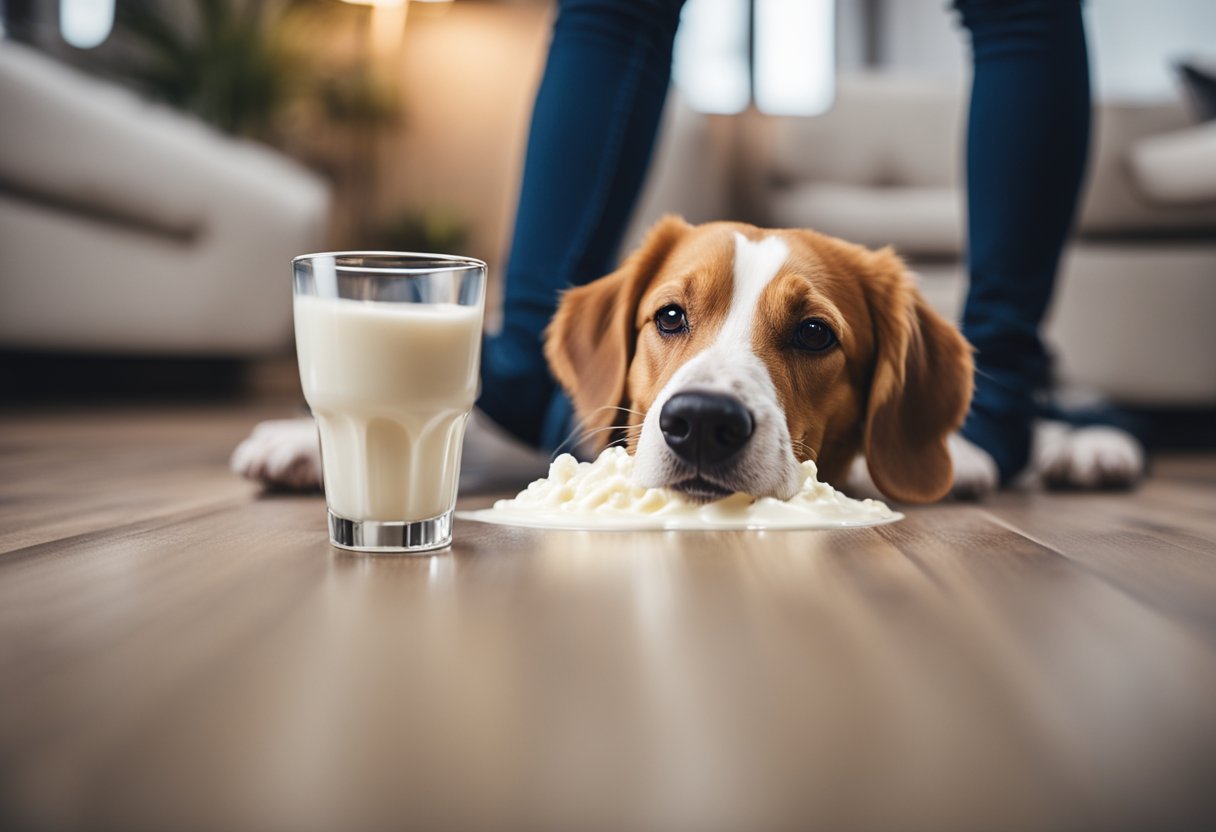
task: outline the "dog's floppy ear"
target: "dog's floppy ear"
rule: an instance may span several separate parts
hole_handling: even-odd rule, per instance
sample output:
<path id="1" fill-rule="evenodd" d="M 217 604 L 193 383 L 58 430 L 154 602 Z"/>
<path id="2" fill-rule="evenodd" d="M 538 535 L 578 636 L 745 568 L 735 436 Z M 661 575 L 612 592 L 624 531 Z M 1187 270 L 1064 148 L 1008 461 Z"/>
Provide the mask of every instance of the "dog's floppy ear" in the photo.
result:
<path id="1" fill-rule="evenodd" d="M 898 501 L 929 502 L 945 496 L 953 482 L 953 469 L 945 438 L 962 424 L 970 404 L 973 382 L 972 350 L 957 330 L 927 305 L 901 259 L 886 248 L 872 255 L 872 271 L 864 281 L 876 339 L 877 358 L 869 394 L 864 439 L 864 454 L 872 480 L 884 494 Z"/>
<path id="2" fill-rule="evenodd" d="M 609 441 L 609 430 L 595 430 L 621 424 L 616 407 L 624 405 L 627 372 L 636 344 L 635 316 L 637 307 L 646 288 L 676 244 L 692 227 L 681 218 L 669 215 L 664 217 L 649 231 L 640 247 L 627 257 L 617 270 L 584 286 L 572 288 L 563 294 L 556 313 L 546 332 L 545 355 L 556 378 L 572 399 L 576 413 L 585 431 L 591 431 L 592 443 L 597 451 Z"/>

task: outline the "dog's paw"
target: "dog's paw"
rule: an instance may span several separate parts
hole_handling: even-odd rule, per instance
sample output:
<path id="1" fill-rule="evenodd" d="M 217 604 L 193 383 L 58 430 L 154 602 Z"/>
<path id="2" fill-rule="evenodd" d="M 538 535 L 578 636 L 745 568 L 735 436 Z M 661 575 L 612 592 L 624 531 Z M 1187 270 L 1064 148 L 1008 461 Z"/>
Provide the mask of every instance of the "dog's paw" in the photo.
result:
<path id="1" fill-rule="evenodd" d="M 975 500 L 997 490 L 1000 482 L 999 471 L 995 461 L 988 452 L 958 434 L 951 434 L 947 441 L 949 452 L 953 463 L 954 479 L 950 494 L 956 499 Z"/>
<path id="2" fill-rule="evenodd" d="M 954 470 L 954 481 L 948 497 L 964 500 L 975 500 L 995 491 L 999 486 L 999 474 L 995 461 L 987 452 L 957 434 L 953 434 L 948 437 L 947 443 Z M 864 458 L 860 456 L 853 461 L 843 488 L 848 495 L 857 499 L 869 498 L 886 499 L 871 478 Z"/>
<path id="3" fill-rule="evenodd" d="M 1073 429 L 1061 423 L 1051 423 L 1042 426 L 1037 432 L 1034 459 L 1034 471 L 1047 487 L 1085 489 L 1108 488 L 1127 488 L 1139 480 L 1145 470 L 1145 456 L 1142 446 L 1133 436 L 1117 428 L 1105 426 L 1092 426 Z"/>
<path id="4" fill-rule="evenodd" d="M 247 478 L 267 485 L 295 490 L 308 490 L 320 487 L 322 480 L 318 437 L 315 423 L 312 418 L 265 421 L 257 425 L 251 435 L 238 445 L 231 458 L 230 465 L 233 471 Z"/>

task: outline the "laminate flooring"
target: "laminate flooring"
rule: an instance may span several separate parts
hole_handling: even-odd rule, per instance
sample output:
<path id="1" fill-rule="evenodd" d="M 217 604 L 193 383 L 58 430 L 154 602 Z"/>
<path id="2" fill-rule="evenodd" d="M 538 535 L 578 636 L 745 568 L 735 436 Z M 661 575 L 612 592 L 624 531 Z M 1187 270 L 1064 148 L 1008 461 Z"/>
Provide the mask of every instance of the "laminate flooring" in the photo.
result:
<path id="1" fill-rule="evenodd" d="M 264 494 L 226 470 L 229 451 L 259 418 L 285 414 L 270 405 L 15 409 L 0 412 L 0 828 L 44 830 L 557 830 L 1059 830 L 1216 828 L 1216 455 L 1159 457 L 1141 487 L 1125 493 L 1003 493 L 981 503 L 906 508 L 907 519 L 891 526 L 832 532 L 563 532 L 500 528 L 457 521 L 452 550 L 430 557 L 365 557 L 329 547 L 321 495 Z M 462 495 L 463 507 L 485 506 L 490 495 Z"/>

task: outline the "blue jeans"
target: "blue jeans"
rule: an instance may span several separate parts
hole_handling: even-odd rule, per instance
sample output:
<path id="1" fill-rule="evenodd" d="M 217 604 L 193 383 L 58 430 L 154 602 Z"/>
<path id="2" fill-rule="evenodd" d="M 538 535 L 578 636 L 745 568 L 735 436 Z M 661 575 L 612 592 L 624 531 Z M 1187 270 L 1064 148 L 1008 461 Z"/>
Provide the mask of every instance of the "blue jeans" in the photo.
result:
<path id="1" fill-rule="evenodd" d="M 534 107 L 513 238 L 507 267 L 502 331 L 484 344 L 479 407 L 497 423 L 527 443 L 552 449 L 566 437 L 571 409 L 551 378 L 541 352 L 543 334 L 563 289 L 594 280 L 612 270 L 619 245 L 648 168 L 669 83 L 672 48 L 683 0 L 564 0 L 560 3 L 546 66 Z"/>
<path id="2" fill-rule="evenodd" d="M 1072 224 L 1088 152 L 1091 108 L 1087 50 L 1079 0 L 957 0 L 956 6 L 971 37 L 974 72 L 967 137 L 968 255 L 969 286 L 961 330 L 976 349 L 975 392 L 963 435 L 992 454 L 1005 482 L 1025 466 L 1029 453 L 1035 391 L 1047 382 L 1047 358 L 1038 330 L 1052 292 L 1062 247 Z"/>
<path id="3" fill-rule="evenodd" d="M 554 311 L 560 291 L 608 273 L 650 161 L 670 75 L 671 51 L 683 0 L 565 0 L 560 5 L 544 75 L 535 104 L 514 235 L 507 269 L 503 330 L 485 343 L 480 407 L 499 424 L 528 443 L 553 448 L 569 430 L 570 408 L 549 374 L 541 352 L 543 332 Z M 1034 393 L 1044 380 L 1047 359 L 1037 331 L 1053 286 L 1059 254 L 1073 217 L 1089 142 L 1089 80 L 1079 0 L 957 0 L 956 6 L 971 36 L 975 69 L 968 132 L 967 170 L 970 286 L 962 329 L 977 349 L 976 394 L 963 433 L 992 454 L 1006 479 L 1026 464 Z"/>

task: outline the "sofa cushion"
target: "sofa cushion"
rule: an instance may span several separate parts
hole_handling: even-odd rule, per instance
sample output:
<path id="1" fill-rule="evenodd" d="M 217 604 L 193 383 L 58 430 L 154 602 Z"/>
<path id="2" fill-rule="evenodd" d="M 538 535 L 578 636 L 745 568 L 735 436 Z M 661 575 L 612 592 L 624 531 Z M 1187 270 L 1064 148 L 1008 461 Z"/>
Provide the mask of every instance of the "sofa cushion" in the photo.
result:
<path id="1" fill-rule="evenodd" d="M 841 76 L 832 110 L 818 117 L 774 117 L 769 120 L 772 179 L 778 182 L 822 181 L 863 185 L 902 186 L 957 186 L 961 183 L 964 89 L 958 84 L 943 84 L 938 80 L 877 74 Z"/>
<path id="2" fill-rule="evenodd" d="M 949 187 L 877 187 L 819 182 L 795 186 L 775 192 L 770 206 L 774 223 L 780 226 L 810 228 L 871 247 L 893 245 L 900 254 L 931 257 L 942 256 L 958 257 L 962 253 L 963 217 L 960 191 Z"/>
<path id="3" fill-rule="evenodd" d="M 841 76 L 833 109 L 819 117 L 770 117 L 753 126 L 756 135 L 748 148 L 759 160 L 748 173 L 763 192 L 748 196 L 760 208 L 756 213 L 768 216 L 771 203 L 814 203 L 817 198 L 806 197 L 801 189 L 813 185 L 866 186 L 884 191 L 892 199 L 904 188 L 961 188 L 966 90 L 956 83 L 874 74 Z M 1139 186 L 1130 171 L 1129 148 L 1146 137 L 1188 128 L 1191 122 L 1180 101 L 1154 103 L 1107 101 L 1095 107 L 1095 128 L 1085 196 L 1078 223 L 1081 236 L 1193 234 L 1216 227 L 1216 203 L 1163 204 Z M 783 209 L 772 205 L 772 219 L 783 222 Z M 824 216 L 836 223 L 835 218 L 825 209 Z M 924 239 L 916 234 L 909 244 Z M 941 234 L 933 245 L 940 248 Z"/>
<path id="4" fill-rule="evenodd" d="M 1095 140 L 1088 173 L 1086 194 L 1079 222 L 1080 236 L 1112 236 L 1125 234 L 1166 236 L 1177 233 L 1190 234 L 1216 228 L 1216 204 L 1164 204 L 1156 200 L 1152 193 L 1144 190 L 1132 171 L 1135 164 L 1132 148 L 1150 136 L 1169 134 L 1190 127 L 1190 121 L 1180 102 L 1157 104 L 1108 102 L 1096 108 Z"/>
<path id="5" fill-rule="evenodd" d="M 1135 143 L 1129 151 L 1129 162 L 1133 178 L 1139 190 L 1149 198 L 1163 204 L 1216 203 L 1216 120 L 1182 131 L 1152 136 Z"/>

